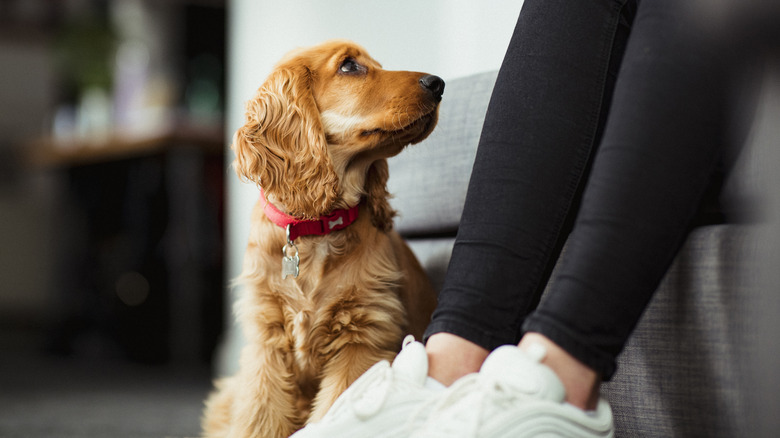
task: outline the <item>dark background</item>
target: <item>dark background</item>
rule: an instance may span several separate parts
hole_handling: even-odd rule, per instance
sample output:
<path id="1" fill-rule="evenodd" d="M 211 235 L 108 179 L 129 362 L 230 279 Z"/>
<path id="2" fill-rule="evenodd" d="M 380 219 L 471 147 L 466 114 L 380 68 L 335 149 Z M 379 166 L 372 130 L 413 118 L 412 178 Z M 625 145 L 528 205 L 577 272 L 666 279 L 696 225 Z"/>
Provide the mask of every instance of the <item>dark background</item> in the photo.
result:
<path id="1" fill-rule="evenodd" d="M 220 0 L 0 0 L 0 436 L 197 436 L 201 403 L 210 387 L 211 360 L 223 326 L 223 257 L 225 42 L 226 1 Z"/>

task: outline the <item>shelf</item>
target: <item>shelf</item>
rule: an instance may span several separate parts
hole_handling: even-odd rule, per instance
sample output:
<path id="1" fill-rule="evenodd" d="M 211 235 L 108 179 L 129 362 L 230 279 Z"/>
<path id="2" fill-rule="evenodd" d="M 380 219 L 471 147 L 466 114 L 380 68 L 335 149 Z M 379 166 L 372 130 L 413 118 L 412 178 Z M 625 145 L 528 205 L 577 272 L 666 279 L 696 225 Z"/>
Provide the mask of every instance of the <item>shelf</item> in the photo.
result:
<path id="1" fill-rule="evenodd" d="M 67 167 L 115 161 L 161 153 L 173 148 L 198 148 L 210 153 L 222 154 L 225 144 L 224 132 L 222 126 L 198 126 L 190 124 L 181 124 L 153 133 L 145 133 L 115 132 L 100 136 L 72 138 L 58 138 L 46 137 L 30 141 L 26 146 L 30 163 L 39 168 Z"/>

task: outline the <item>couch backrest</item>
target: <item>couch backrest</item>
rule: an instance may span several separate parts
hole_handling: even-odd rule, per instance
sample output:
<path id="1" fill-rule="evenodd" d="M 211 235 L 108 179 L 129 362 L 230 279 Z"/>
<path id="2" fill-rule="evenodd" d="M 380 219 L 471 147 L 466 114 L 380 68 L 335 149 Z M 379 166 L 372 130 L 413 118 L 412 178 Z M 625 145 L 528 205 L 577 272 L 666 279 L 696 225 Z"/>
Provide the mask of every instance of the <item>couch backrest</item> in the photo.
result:
<path id="1" fill-rule="evenodd" d="M 457 229 L 465 199 L 467 187 L 485 114 L 497 73 L 492 71 L 447 81 L 440 109 L 439 124 L 429 138 L 417 145 L 411 146 L 390 161 L 390 177 L 387 188 L 394 197 L 391 201 L 392 205 L 400 213 L 395 222 L 396 228 L 404 236 L 454 233 Z"/>

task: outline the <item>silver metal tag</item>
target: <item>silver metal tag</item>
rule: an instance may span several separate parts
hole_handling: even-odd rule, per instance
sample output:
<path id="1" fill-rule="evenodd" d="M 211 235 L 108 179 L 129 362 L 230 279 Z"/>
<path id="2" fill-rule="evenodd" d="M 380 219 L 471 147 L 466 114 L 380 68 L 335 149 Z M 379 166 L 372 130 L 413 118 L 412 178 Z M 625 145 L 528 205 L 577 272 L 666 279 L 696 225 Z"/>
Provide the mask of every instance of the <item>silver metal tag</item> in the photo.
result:
<path id="1" fill-rule="evenodd" d="M 299 273 L 299 257 L 296 250 L 295 255 L 291 256 L 285 255 L 282 260 L 282 278 L 285 279 L 286 277 L 291 275 L 296 279 Z"/>
<path id="2" fill-rule="evenodd" d="M 287 244 L 283 246 L 282 251 L 283 255 L 282 264 L 282 279 L 286 279 L 290 275 L 297 279 L 299 272 L 299 255 L 297 247 L 290 238 L 290 225 L 288 225 L 286 230 L 287 238 Z M 291 255 L 289 254 L 290 250 L 294 251 Z"/>

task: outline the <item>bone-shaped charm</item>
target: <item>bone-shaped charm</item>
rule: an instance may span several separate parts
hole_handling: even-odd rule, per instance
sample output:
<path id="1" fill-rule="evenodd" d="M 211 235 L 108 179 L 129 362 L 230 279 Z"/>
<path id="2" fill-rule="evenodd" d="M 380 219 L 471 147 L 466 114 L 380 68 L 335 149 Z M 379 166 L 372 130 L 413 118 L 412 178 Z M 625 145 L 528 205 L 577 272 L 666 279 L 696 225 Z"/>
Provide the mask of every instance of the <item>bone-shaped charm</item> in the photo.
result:
<path id="1" fill-rule="evenodd" d="M 333 230 L 334 227 L 338 225 L 343 225 L 343 219 L 344 218 L 340 217 L 338 219 L 333 221 L 329 221 L 328 224 L 330 230 Z"/>

